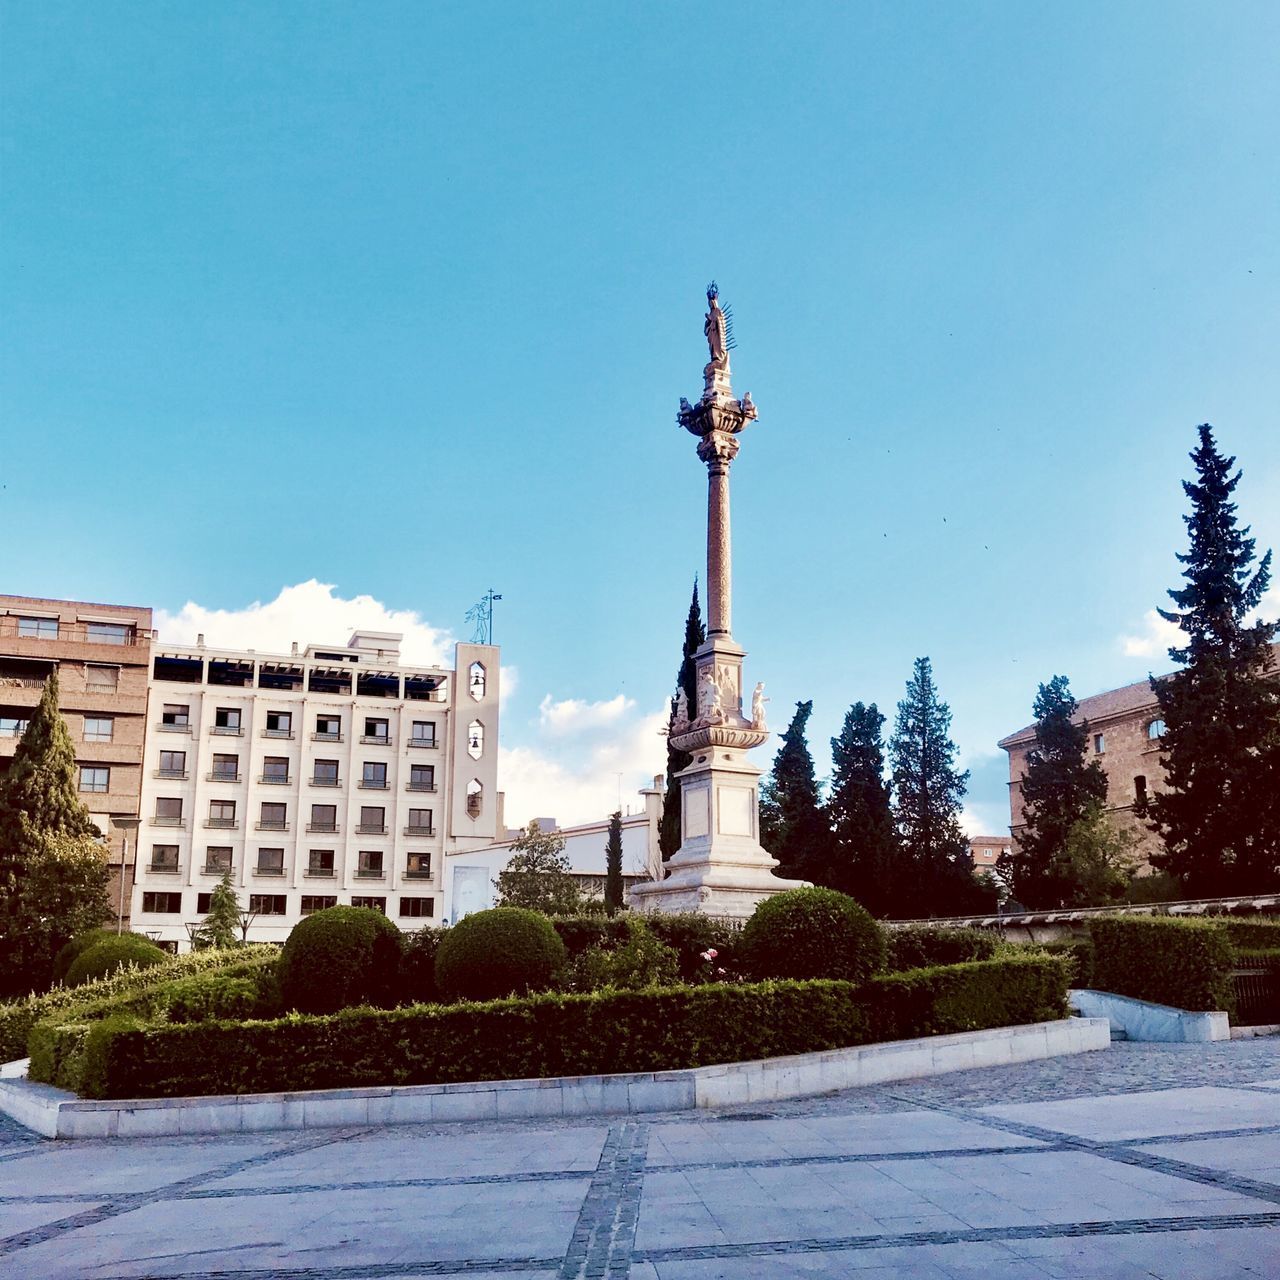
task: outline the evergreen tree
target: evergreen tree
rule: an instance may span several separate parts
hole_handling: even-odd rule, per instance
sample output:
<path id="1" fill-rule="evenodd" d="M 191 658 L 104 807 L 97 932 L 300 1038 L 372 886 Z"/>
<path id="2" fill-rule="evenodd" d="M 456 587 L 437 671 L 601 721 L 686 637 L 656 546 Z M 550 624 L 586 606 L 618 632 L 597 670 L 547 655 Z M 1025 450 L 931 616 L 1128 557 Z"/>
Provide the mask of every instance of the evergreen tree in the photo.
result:
<path id="1" fill-rule="evenodd" d="M 918 658 L 904 698 L 898 705 L 896 722 L 889 746 L 895 802 L 894 814 L 903 850 L 894 882 L 907 890 L 895 906 L 895 914 L 915 916 L 961 913 L 976 906 L 984 897 L 974 875 L 972 856 L 959 821 L 969 773 L 955 769 L 956 746 L 949 737 L 951 714 L 948 706 L 938 698 L 929 658 Z"/>
<path id="2" fill-rule="evenodd" d="M 820 866 L 829 835 L 821 804 L 812 757 L 806 740 L 806 727 L 814 705 L 811 701 L 797 702 L 795 713 L 774 761 L 771 776 L 760 790 L 760 827 L 762 844 L 780 863 L 776 873 L 785 877 L 806 876 L 810 866 Z"/>
<path id="3" fill-rule="evenodd" d="M 211 893 L 209 909 L 195 939 L 198 947 L 229 948 L 236 946 L 240 941 L 242 912 L 234 889 L 232 885 L 230 872 L 224 872 L 220 882 Z"/>
<path id="4" fill-rule="evenodd" d="M 1159 612 L 1182 630 L 1185 643 L 1168 651 L 1181 670 L 1151 683 L 1164 725 L 1161 749 L 1166 788 L 1150 798 L 1143 810 L 1165 846 L 1152 860 L 1157 867 L 1179 877 L 1188 893 L 1198 896 L 1274 891 L 1280 884 L 1280 687 L 1271 646 L 1278 624 L 1251 620 L 1270 584 L 1271 551 L 1258 560 L 1249 527 L 1239 527 L 1232 495 L 1243 473 L 1234 470 L 1235 458 L 1220 454 L 1210 425 L 1199 426 L 1199 445 L 1191 454 L 1197 478 L 1182 485 L 1193 509 L 1184 519 L 1189 532 L 1189 552 L 1178 555 L 1186 585 L 1168 592 L 1176 608 Z"/>
<path id="5" fill-rule="evenodd" d="M 1107 906 L 1122 898 L 1132 879 L 1139 860 L 1135 851 L 1136 837 L 1132 830 L 1115 827 L 1108 818 L 1101 801 L 1091 799 L 1075 823 L 1071 826 L 1055 859 L 1058 869 L 1057 882 L 1063 886 L 1061 905 L 1073 907 Z"/>
<path id="6" fill-rule="evenodd" d="M 607 913 L 613 915 L 623 907 L 623 873 L 622 868 L 623 856 L 621 811 L 616 811 L 610 816 L 606 848 L 606 875 L 604 897 L 604 902 Z"/>
<path id="7" fill-rule="evenodd" d="M 498 890 L 498 905 L 528 908 L 549 915 L 571 915 L 582 909 L 582 896 L 564 851 L 565 839 L 554 832 L 542 832 L 538 823 L 534 820 L 511 846 L 511 856 L 505 869 L 498 874 L 495 884 Z"/>
<path id="8" fill-rule="evenodd" d="M 0 991 L 31 990 L 47 981 L 42 957 L 68 940 L 82 917 L 92 917 L 94 926 L 106 918 L 105 887 L 106 882 L 105 855 L 94 841 L 101 835 L 78 796 L 74 746 L 60 711 L 57 670 L 48 676 L 40 702 L 31 717 L 0 788 Z M 48 903 L 39 900 L 39 894 L 48 891 L 60 866 L 67 874 L 66 892 L 56 892 Z"/>
<path id="9" fill-rule="evenodd" d="M 659 843 L 664 863 L 677 851 L 681 843 L 681 808 L 680 785 L 677 774 L 692 763 L 692 756 L 674 747 L 670 740 L 670 733 L 675 721 L 678 695 L 672 695 L 669 714 L 666 777 L 666 788 L 659 834 Z M 697 705 L 696 673 L 694 654 L 707 638 L 701 612 L 696 577 L 686 622 L 681 664 L 677 674 L 677 691 L 683 690 L 692 716 Z"/>
<path id="10" fill-rule="evenodd" d="M 885 776 L 882 730 L 885 718 L 874 703 L 868 706 L 858 701 L 847 711 L 840 735 L 831 740 L 833 767 L 827 810 L 831 833 L 827 855 L 821 866 L 811 868 L 810 879 L 850 895 L 874 914 L 882 915 L 891 909 L 893 882 L 899 851 L 890 805 L 890 786 Z"/>
<path id="11" fill-rule="evenodd" d="M 1087 722 L 1073 722 L 1078 707 L 1065 676 L 1054 675 L 1047 684 L 1040 684 L 1034 704 L 1036 746 L 1029 754 L 1026 772 L 1021 784 L 1025 822 L 1009 860 L 1013 894 L 1026 908 L 1041 909 L 1062 906 L 1076 899 L 1079 887 L 1071 882 L 1072 860 L 1064 857 L 1069 835 L 1093 806 L 1100 812 L 1108 793 L 1108 779 L 1099 760 L 1086 761 L 1089 728 Z"/>

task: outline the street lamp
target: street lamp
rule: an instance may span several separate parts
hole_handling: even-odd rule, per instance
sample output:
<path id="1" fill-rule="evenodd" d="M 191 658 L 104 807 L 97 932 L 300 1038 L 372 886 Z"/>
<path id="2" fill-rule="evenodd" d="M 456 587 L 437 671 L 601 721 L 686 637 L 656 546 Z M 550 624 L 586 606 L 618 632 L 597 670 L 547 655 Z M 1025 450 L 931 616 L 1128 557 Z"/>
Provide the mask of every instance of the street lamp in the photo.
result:
<path id="1" fill-rule="evenodd" d="M 129 832 L 138 830 L 140 823 L 140 818 L 136 816 L 111 816 L 111 825 L 122 832 L 122 840 L 117 928 L 117 935 L 123 933 L 123 924 L 126 868 L 129 839 Z M 135 840 L 135 867 L 136 865 L 137 845 Z"/>

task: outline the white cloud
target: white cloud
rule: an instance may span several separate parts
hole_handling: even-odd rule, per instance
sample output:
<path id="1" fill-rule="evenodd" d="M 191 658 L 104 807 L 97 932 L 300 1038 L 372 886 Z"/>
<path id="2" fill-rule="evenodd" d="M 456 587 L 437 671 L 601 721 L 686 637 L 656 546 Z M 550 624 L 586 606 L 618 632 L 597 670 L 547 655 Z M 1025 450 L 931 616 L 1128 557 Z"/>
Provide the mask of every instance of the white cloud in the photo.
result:
<path id="1" fill-rule="evenodd" d="M 1165 620 L 1156 610 L 1151 609 L 1144 616 L 1139 634 L 1124 635 L 1119 639 L 1125 656 L 1140 657 L 1166 656 L 1169 647 L 1182 644 L 1183 634 L 1176 625 Z"/>
<path id="2" fill-rule="evenodd" d="M 335 593 L 335 586 L 311 580 L 282 588 L 276 598 L 265 603 L 255 602 L 239 609 L 210 609 L 189 600 L 176 614 L 158 609 L 154 622 L 163 642 L 192 644 L 201 633 L 210 647 L 251 648 L 265 652 L 288 653 L 294 640 L 304 649 L 307 644 L 344 645 L 356 629 L 403 633 L 401 658 L 407 665 L 424 666 L 451 665 L 453 637 L 447 630 L 431 626 L 416 611 L 391 609 L 368 594 L 345 598 Z"/>
<path id="3" fill-rule="evenodd" d="M 1003 810 L 1000 805 L 994 805 L 968 802 L 964 807 L 960 820 L 963 831 L 970 837 L 978 836 L 1009 835 L 1009 814 L 1006 806 Z"/>
<path id="4" fill-rule="evenodd" d="M 543 731 L 554 736 L 565 736 L 617 725 L 626 716 L 635 709 L 635 702 L 621 694 L 607 701 L 589 702 L 574 698 L 555 700 L 547 693 L 539 706 L 540 726 Z"/>

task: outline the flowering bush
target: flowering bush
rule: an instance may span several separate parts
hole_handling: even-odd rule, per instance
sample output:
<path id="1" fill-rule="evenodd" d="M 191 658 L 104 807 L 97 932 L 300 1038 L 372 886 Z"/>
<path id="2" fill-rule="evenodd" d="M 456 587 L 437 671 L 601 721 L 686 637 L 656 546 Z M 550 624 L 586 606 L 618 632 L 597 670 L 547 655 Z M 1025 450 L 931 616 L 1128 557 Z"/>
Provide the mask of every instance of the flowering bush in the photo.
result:
<path id="1" fill-rule="evenodd" d="M 642 919 L 631 917 L 625 920 L 626 940 L 617 947 L 594 946 L 582 953 L 573 961 L 571 986 L 578 991 L 594 991 L 606 988 L 631 990 L 674 985 L 679 979 L 679 959 L 676 951 L 659 940 Z"/>

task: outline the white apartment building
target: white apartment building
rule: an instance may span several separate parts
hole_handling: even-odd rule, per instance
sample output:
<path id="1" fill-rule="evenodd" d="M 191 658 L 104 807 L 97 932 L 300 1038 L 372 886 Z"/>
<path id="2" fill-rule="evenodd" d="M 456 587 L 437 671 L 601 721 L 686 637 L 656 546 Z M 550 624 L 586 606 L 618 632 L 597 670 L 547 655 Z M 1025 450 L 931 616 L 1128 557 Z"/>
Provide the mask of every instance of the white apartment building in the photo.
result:
<path id="1" fill-rule="evenodd" d="M 311 646 L 287 655 L 152 643 L 133 928 L 186 951 L 192 930 L 204 919 L 212 889 L 229 869 L 241 906 L 252 914 L 248 940 L 283 942 L 300 917 L 335 904 L 374 907 L 408 931 L 437 923 L 443 918 L 444 854 L 489 845 L 501 834 L 496 772 L 500 667 L 497 646 L 457 644 L 454 669 L 403 667 L 399 661 L 400 634 L 361 631 L 344 647 Z"/>

